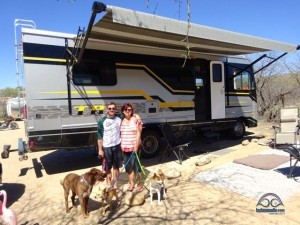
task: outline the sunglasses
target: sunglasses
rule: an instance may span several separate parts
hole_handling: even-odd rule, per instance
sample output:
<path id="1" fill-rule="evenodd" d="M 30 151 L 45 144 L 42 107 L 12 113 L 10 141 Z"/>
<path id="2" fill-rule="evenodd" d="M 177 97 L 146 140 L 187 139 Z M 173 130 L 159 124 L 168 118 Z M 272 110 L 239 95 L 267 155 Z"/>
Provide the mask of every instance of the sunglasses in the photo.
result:
<path id="1" fill-rule="evenodd" d="M 131 112 L 133 110 L 130 108 L 126 109 L 123 111 Z"/>
<path id="2" fill-rule="evenodd" d="M 114 111 L 116 109 L 114 108 L 108 108 L 108 110 Z"/>

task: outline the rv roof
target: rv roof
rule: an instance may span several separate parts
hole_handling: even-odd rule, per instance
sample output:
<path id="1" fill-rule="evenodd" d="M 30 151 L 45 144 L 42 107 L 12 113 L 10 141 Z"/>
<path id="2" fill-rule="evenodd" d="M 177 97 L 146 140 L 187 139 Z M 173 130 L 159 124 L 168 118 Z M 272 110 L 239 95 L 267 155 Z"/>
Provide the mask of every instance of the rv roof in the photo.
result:
<path id="1" fill-rule="evenodd" d="M 111 6 L 107 6 L 106 13 L 92 28 L 87 45 L 88 48 L 97 48 L 97 41 L 120 43 L 135 46 L 140 46 L 159 49 L 165 49 L 179 51 L 186 51 L 188 46 L 191 52 L 206 54 L 223 55 L 223 56 L 255 53 L 269 51 L 295 52 L 298 46 L 290 44 L 253 36 L 243 34 L 214 28 L 195 24 L 191 24 L 188 31 L 188 23 L 168 18 L 127 9 Z M 189 34 L 187 40 L 187 31 Z"/>

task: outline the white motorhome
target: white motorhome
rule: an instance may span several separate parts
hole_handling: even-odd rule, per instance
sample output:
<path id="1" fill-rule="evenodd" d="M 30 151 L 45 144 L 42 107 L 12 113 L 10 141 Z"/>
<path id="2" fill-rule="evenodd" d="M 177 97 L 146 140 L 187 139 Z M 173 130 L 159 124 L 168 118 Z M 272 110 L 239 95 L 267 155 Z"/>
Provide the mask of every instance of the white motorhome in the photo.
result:
<path id="1" fill-rule="evenodd" d="M 246 127 L 257 127 L 256 114 L 256 90 L 253 65 L 256 61 L 251 63 L 244 57 L 239 55 L 276 50 L 285 53 L 295 51 L 297 46 L 265 39 L 180 21 L 117 7 L 109 6 L 96 2 L 93 6 L 93 13 L 87 31 L 80 32 L 76 35 L 25 28 L 22 29 L 23 54 L 26 95 L 26 130 L 30 150 L 41 150 L 57 148 L 79 148 L 97 145 L 97 124 L 105 111 L 106 104 L 112 101 L 118 104 L 119 111 L 122 104 L 131 102 L 136 112 L 142 118 L 144 126 L 143 137 L 144 156 L 151 157 L 158 153 L 161 144 L 159 124 L 169 122 L 174 130 L 192 129 L 199 131 L 209 128 L 216 130 L 230 130 L 235 137 L 243 137 Z M 101 12 L 105 13 L 98 22 L 94 24 L 95 16 Z"/>

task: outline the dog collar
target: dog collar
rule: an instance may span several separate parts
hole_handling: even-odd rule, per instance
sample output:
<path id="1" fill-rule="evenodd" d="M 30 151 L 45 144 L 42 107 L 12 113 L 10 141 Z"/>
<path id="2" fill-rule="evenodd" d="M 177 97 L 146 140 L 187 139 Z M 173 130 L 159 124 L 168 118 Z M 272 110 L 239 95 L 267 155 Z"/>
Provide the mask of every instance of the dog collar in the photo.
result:
<path id="1" fill-rule="evenodd" d="M 89 186 L 92 185 L 87 182 L 89 181 L 86 181 L 85 177 L 84 179 L 84 175 L 81 175 L 81 177 L 80 181 L 85 183 Z"/>

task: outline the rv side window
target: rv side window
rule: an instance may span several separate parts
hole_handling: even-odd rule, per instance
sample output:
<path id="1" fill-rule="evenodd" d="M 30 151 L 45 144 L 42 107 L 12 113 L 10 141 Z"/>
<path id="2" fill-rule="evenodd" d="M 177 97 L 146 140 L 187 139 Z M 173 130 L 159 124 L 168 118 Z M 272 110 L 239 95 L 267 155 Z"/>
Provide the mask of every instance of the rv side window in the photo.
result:
<path id="1" fill-rule="evenodd" d="M 81 63 L 73 66 L 73 82 L 75 85 L 84 86 L 111 86 L 116 85 L 117 81 L 116 74 L 116 69 L 115 64 L 110 62 L 111 63 L 92 62 L 94 63 Z"/>
<path id="2" fill-rule="evenodd" d="M 234 78 L 234 89 L 239 90 L 250 90 L 250 77 L 249 72 L 245 71 L 244 70 L 241 74 Z M 234 70 L 234 75 L 238 73 L 240 71 L 238 70 Z"/>
<path id="3" fill-rule="evenodd" d="M 213 69 L 213 81 L 216 82 L 222 82 L 222 66 L 219 64 L 213 64 L 212 71 Z"/>
<path id="4" fill-rule="evenodd" d="M 195 80 L 196 88 L 199 89 L 199 88 L 204 86 L 204 83 L 203 78 L 196 78 Z"/>

